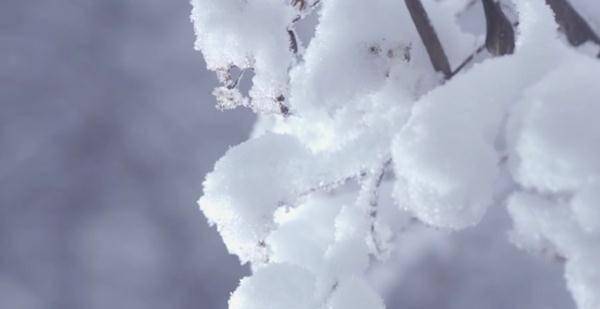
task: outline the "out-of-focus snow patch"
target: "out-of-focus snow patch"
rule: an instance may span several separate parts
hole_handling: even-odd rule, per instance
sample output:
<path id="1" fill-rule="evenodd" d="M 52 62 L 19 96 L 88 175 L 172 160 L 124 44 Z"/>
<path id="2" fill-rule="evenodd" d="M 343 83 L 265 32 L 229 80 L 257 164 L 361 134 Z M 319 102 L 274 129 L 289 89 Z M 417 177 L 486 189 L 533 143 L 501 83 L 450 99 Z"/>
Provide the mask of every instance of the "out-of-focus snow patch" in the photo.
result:
<path id="1" fill-rule="evenodd" d="M 514 220 L 515 230 L 512 235 L 515 242 L 522 247 L 538 250 L 547 254 L 550 253 L 566 260 L 565 275 L 568 286 L 577 304 L 579 309 L 592 309 L 600 307 L 600 269 L 597 264 L 600 259 L 600 237 L 583 230 L 573 215 L 567 203 L 562 201 L 556 201 L 533 194 L 521 193 L 512 196 L 509 202 L 509 209 Z"/>
<path id="2" fill-rule="evenodd" d="M 572 209 L 576 219 L 582 229 L 588 233 L 600 236 L 600 183 L 596 182 L 582 188 L 573 198 L 572 203 Z"/>

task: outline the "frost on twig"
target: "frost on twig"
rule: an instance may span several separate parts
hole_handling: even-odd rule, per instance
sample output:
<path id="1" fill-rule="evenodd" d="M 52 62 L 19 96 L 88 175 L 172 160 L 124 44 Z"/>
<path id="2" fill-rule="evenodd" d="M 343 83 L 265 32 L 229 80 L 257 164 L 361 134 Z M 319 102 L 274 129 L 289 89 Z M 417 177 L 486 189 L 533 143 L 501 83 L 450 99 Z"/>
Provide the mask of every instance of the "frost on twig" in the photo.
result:
<path id="1" fill-rule="evenodd" d="M 233 109 L 240 106 L 249 106 L 249 99 L 241 94 L 238 88 L 230 88 L 225 86 L 221 86 L 214 89 L 212 93 L 215 97 L 217 102 L 217 108 L 221 110 L 226 110 Z"/>
<path id="2" fill-rule="evenodd" d="M 363 210 L 365 214 L 369 219 L 368 237 L 367 240 L 372 254 L 378 259 L 383 260 L 389 257 L 391 249 L 389 244 L 390 236 L 389 227 L 384 227 L 378 219 L 379 213 L 378 207 L 380 195 L 380 189 L 386 173 L 390 173 L 389 168 L 391 165 L 391 158 L 383 163 L 381 167 L 368 173 L 365 173 L 358 196 L 357 203 Z"/>

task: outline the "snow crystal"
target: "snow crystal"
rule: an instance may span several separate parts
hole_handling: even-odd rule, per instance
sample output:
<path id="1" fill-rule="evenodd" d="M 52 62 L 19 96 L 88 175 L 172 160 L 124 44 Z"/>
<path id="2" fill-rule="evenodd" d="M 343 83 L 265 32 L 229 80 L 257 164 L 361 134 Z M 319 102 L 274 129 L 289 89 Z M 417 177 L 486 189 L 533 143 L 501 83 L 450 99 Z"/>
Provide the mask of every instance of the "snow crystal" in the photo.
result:
<path id="1" fill-rule="evenodd" d="M 274 100 L 281 95 L 287 96 L 288 70 L 293 62 L 293 54 L 289 46 L 289 36 L 286 30 L 294 17 L 294 9 L 284 1 L 193 0 L 192 20 L 194 21 L 196 36 L 196 48 L 202 51 L 209 70 L 226 70 L 232 66 L 244 69 L 253 68 L 255 75 L 252 81 L 253 86 L 249 93 L 253 100 L 252 104 L 256 110 L 274 111 L 279 108 Z"/>

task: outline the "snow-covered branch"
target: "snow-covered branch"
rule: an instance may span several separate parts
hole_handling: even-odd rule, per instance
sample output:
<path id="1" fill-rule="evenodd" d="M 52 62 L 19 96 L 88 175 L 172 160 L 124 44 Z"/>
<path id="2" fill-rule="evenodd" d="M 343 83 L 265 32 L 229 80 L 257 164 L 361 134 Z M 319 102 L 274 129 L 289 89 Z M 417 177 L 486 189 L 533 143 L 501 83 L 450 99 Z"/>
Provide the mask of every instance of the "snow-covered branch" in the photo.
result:
<path id="1" fill-rule="evenodd" d="M 512 242 L 529 251 L 544 252 L 564 259 L 568 287 L 580 309 L 600 309 L 600 272 L 595 263 L 600 260 L 600 155 L 600 128 L 597 124 L 600 71 L 596 47 L 582 42 L 599 42 L 592 27 L 573 7 L 576 2 L 525 0 L 520 1 L 406 0 L 193 0 L 193 18 L 198 39 L 196 46 L 203 53 L 209 69 L 216 71 L 223 85 L 214 91 L 221 107 L 246 106 L 260 114 L 251 139 L 230 149 L 206 178 L 199 204 L 209 221 L 216 226 L 230 252 L 252 266 L 253 274 L 243 279 L 229 301 L 231 309 L 377 309 L 386 307 L 371 272 L 397 253 L 393 249 L 401 238 L 412 248 L 428 247 L 428 240 L 402 238 L 407 226 L 428 230 L 456 231 L 479 225 L 485 215 L 513 219 Z M 296 26 L 307 16 L 315 17 L 314 35 L 306 45 Z M 248 96 L 237 89 L 245 72 L 254 72 Z M 558 35 L 558 23 L 566 34 L 569 44 Z M 397 265 L 400 273 L 408 264 Z"/>

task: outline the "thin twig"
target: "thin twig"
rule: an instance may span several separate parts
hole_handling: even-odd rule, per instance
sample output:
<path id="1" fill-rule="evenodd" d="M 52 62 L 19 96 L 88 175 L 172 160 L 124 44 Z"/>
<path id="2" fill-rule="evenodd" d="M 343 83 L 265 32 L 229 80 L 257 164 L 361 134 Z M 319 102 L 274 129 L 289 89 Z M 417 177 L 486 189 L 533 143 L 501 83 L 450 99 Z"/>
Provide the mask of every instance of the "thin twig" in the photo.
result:
<path id="1" fill-rule="evenodd" d="M 391 159 L 388 159 L 375 171 L 367 175 L 362 185 L 361 191 L 358 198 L 357 203 L 360 207 L 361 205 L 366 208 L 364 210 L 369 218 L 370 223 L 369 232 L 369 239 L 373 246 L 377 257 L 384 255 L 384 249 L 378 236 L 376 227 L 378 214 L 379 196 L 379 191 L 387 170 L 392 161 Z"/>
<path id="2" fill-rule="evenodd" d="M 420 0 L 405 0 L 405 3 L 408 10 L 419 35 L 426 49 L 431 62 L 435 71 L 443 73 L 445 78 L 450 79 L 452 72 L 448 59 L 439 39 Z"/>
<path id="3" fill-rule="evenodd" d="M 295 54 L 299 53 L 298 52 L 298 42 L 297 37 L 295 32 L 292 28 L 288 28 L 287 31 L 289 37 L 290 45 L 290 50 Z"/>
<path id="4" fill-rule="evenodd" d="M 600 46 L 600 39 L 599 37 L 585 20 L 573 7 L 567 0 L 546 0 L 546 3 L 551 7 L 555 14 L 555 20 L 560 26 L 563 32 L 565 33 L 570 44 L 574 46 L 578 46 L 588 41 L 592 41 Z"/>
<path id="5" fill-rule="evenodd" d="M 474 60 L 475 57 L 486 49 L 486 46 L 487 45 L 483 44 L 480 46 L 462 62 L 451 74 L 449 80 L 453 77 L 458 73 L 465 67 Z"/>
<path id="6" fill-rule="evenodd" d="M 493 55 L 499 56 L 513 53 L 515 46 L 515 34 L 511 23 L 502 10 L 499 3 L 494 0 L 482 0 L 486 21 L 486 38 L 485 45 L 488 51 Z"/>

